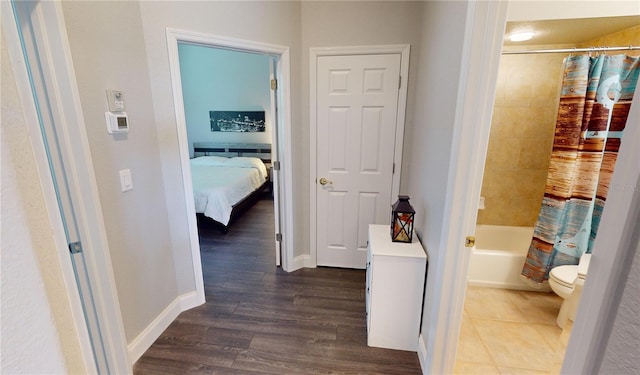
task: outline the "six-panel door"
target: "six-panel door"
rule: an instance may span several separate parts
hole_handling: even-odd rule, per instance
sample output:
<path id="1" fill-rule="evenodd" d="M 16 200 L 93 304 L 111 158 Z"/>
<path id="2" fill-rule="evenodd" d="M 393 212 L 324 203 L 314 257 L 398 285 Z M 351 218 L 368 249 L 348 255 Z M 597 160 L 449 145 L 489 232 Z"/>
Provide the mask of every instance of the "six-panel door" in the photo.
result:
<path id="1" fill-rule="evenodd" d="M 317 61 L 317 265 L 365 269 L 368 224 L 386 224 L 390 219 L 390 212 L 395 140 L 399 90 L 400 54 L 382 54 L 376 55 L 322 56 Z"/>

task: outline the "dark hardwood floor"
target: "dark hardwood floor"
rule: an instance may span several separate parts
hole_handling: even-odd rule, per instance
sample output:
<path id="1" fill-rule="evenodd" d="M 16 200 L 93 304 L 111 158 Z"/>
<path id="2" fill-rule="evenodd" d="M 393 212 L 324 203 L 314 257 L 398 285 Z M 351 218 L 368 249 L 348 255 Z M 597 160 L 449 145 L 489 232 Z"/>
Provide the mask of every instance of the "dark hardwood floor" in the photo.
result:
<path id="1" fill-rule="evenodd" d="M 365 302 L 364 296 L 365 272 L 360 270 L 326 268 L 304 269 L 289 273 L 275 266 L 273 234 L 273 201 L 266 199 L 259 201 L 229 229 L 225 236 L 207 222 L 200 222 L 200 243 L 207 303 L 182 313 L 139 360 L 134 367 L 134 374 L 388 374 L 421 374 L 417 353 L 367 347 L 366 340 Z"/>

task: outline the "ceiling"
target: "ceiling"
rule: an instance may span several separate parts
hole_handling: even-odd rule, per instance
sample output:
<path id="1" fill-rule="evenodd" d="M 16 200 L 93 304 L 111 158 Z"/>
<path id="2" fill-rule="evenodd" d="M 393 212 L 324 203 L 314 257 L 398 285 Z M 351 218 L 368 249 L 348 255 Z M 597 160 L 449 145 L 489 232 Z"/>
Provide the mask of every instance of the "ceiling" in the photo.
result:
<path id="1" fill-rule="evenodd" d="M 509 46 L 543 45 L 552 44 L 577 44 L 582 43 L 629 28 L 640 25 L 640 15 L 633 16 L 598 18 L 567 19 L 561 20 L 526 21 L 508 22 L 506 27 L 504 45 Z M 516 29 L 531 29 L 537 33 L 531 40 L 522 42 L 511 42 L 507 37 Z"/>

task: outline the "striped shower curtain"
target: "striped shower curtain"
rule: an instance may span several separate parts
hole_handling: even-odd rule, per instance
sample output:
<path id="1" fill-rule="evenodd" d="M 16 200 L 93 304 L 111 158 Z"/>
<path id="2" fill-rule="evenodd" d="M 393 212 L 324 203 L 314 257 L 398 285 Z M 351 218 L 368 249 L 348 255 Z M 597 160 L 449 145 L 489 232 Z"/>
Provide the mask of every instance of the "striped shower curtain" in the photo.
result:
<path id="1" fill-rule="evenodd" d="M 547 281 L 549 272 L 555 266 L 577 263 L 584 252 L 590 253 L 596 236 L 608 191 L 622 136 L 638 77 L 640 58 L 621 55 L 592 57 L 584 55 L 568 57 L 565 61 L 563 80 L 552 152 L 543 201 L 525 263 L 521 275 L 529 284 L 541 286 Z"/>

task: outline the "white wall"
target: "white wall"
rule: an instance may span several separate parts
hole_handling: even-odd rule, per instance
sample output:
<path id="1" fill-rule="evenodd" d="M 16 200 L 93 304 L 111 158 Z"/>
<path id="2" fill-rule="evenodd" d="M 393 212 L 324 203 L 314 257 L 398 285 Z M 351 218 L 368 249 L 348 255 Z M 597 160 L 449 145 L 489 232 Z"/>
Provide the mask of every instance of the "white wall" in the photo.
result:
<path id="1" fill-rule="evenodd" d="M 351 46 L 402 44 L 410 44 L 411 50 L 408 82 L 409 82 L 405 123 L 405 140 L 403 150 L 403 163 L 401 171 L 400 193 L 406 192 L 408 171 L 406 162 L 411 151 L 411 137 L 414 119 L 415 96 L 418 67 L 418 57 L 420 53 L 420 36 L 423 2 L 417 1 L 346 1 L 342 2 L 330 1 L 303 1 L 301 14 L 302 26 L 301 92 L 302 126 L 303 133 L 299 141 L 305 145 L 310 143 L 309 118 L 309 48 L 318 47 Z M 301 177 L 303 184 L 296 186 L 297 193 L 303 195 L 305 204 L 302 218 L 310 218 L 309 184 L 314 184 L 316 176 L 309 176 L 310 156 L 308 152 L 300 155 Z M 303 229 L 306 243 L 308 243 L 311 229 L 308 224 Z"/>
<path id="2" fill-rule="evenodd" d="M 300 3 L 283 1 L 275 2 L 232 2 L 222 1 L 200 2 L 141 2 L 140 6 L 148 63 L 148 74 L 151 79 L 151 85 L 160 153 L 159 158 L 162 164 L 165 190 L 167 197 L 168 213 L 172 220 L 171 231 L 174 250 L 188 245 L 189 241 L 180 162 L 166 39 L 166 28 L 169 27 L 291 47 L 291 97 L 292 119 L 291 130 L 293 142 L 292 154 L 294 179 L 293 208 L 295 217 L 304 217 L 303 208 L 307 206 L 301 200 L 299 192 L 306 183 L 300 179 L 300 164 L 296 161 L 301 158 L 307 148 L 300 140 L 303 129 L 300 123 L 300 93 L 299 89 L 300 63 Z M 303 242 L 302 231 L 295 227 L 294 250 L 297 255 L 305 252 L 307 244 Z M 186 274 L 188 268 L 192 267 L 190 255 L 186 255 L 176 264 L 179 274 Z M 303 220 L 296 220 L 296 225 Z"/>
<path id="3" fill-rule="evenodd" d="M 113 268 L 127 341 L 131 343 L 178 295 L 195 289 L 192 273 L 178 285 L 174 263 L 175 254 L 170 235 L 171 227 L 167 210 L 156 129 L 139 6 L 136 2 L 98 2 L 62 2 L 63 9 L 79 91 L 108 239 Z M 106 89 L 123 90 L 125 97 L 125 104 L 130 123 L 130 133 L 113 136 L 107 133 L 103 113 L 108 110 Z M 131 169 L 134 190 L 121 192 L 119 174 L 121 169 Z M 191 254 L 185 245 L 185 254 Z"/>
<path id="4" fill-rule="evenodd" d="M 169 196 L 174 197 L 174 203 L 169 202 L 169 214 L 175 218 L 184 217 L 184 207 L 180 207 L 178 198 L 183 196 L 177 144 L 175 133 L 175 116 L 172 101 L 165 33 L 165 28 L 170 27 L 287 46 L 291 47 L 292 139 L 293 186 L 294 216 L 301 219 L 295 221 L 294 256 L 309 254 L 309 184 L 312 179 L 308 172 L 309 160 L 308 149 L 309 139 L 308 116 L 308 48 L 322 46 L 410 43 L 414 47 L 418 45 L 421 2 L 301 2 L 182 2 L 178 4 L 170 2 L 142 2 L 141 7 L 153 94 L 165 177 L 165 187 Z M 414 83 L 410 83 L 406 130 L 410 133 L 413 109 L 412 92 Z M 186 225 L 177 224 L 172 227 L 176 238 L 186 236 Z M 409 82 L 414 81 L 415 72 L 411 70 Z M 234 21 L 243 18 L 242 24 Z"/>
<path id="5" fill-rule="evenodd" d="M 407 159 L 412 145 L 406 140 L 410 139 L 414 120 L 415 93 L 418 67 L 419 45 L 423 3 L 419 1 L 352 1 L 343 2 L 303 1 L 302 6 L 302 79 L 302 110 L 303 122 L 307 124 L 309 117 L 309 48 L 318 47 L 357 46 L 397 44 L 409 44 L 411 48 L 410 65 L 408 81 L 408 96 L 405 122 L 405 144 L 403 150 L 403 160 Z M 404 164 L 401 173 L 401 193 L 406 186 L 408 174 Z M 309 176 L 312 181 L 316 176 Z"/>
<path id="6" fill-rule="evenodd" d="M 187 132 L 191 158 L 193 154 L 193 142 L 271 143 L 272 128 L 269 120 L 270 106 L 270 57 L 268 56 L 180 43 L 178 46 Z M 209 117 L 209 111 L 264 111 L 266 120 L 265 125 L 265 132 L 241 133 L 235 132 L 212 132 Z"/>
<path id="7" fill-rule="evenodd" d="M 416 230 L 420 235 L 430 257 L 425 296 L 425 305 L 423 313 L 422 334 L 426 337 L 433 333 L 431 323 L 436 316 L 438 306 L 433 303 L 448 297 L 440 295 L 441 281 L 442 275 L 432 266 L 437 264 L 443 250 L 441 246 L 445 200 L 447 192 L 448 170 L 450 165 L 454 118 L 456 106 L 467 6 L 464 2 L 425 2 L 424 7 L 419 61 L 420 67 L 418 73 L 414 127 L 411 139 L 412 150 L 408 163 L 409 182 L 407 191 L 416 210 Z"/>
<path id="8" fill-rule="evenodd" d="M 77 332 L 72 319 L 72 313 L 59 259 L 45 205 L 23 112 L 5 42 L 5 36 L 3 31 L 1 43 L 1 99 L 1 172 L 2 190 L 0 207 L 1 247 L 0 356 L 0 372 L 4 374 L 29 373 L 86 373 Z"/>

